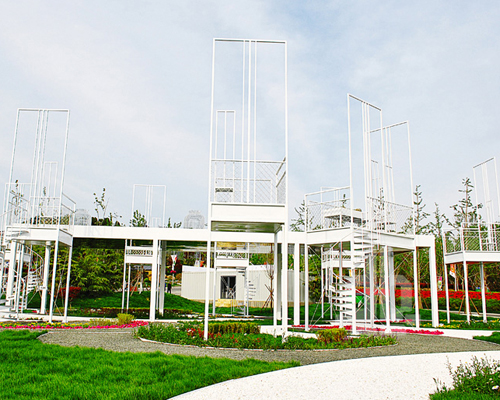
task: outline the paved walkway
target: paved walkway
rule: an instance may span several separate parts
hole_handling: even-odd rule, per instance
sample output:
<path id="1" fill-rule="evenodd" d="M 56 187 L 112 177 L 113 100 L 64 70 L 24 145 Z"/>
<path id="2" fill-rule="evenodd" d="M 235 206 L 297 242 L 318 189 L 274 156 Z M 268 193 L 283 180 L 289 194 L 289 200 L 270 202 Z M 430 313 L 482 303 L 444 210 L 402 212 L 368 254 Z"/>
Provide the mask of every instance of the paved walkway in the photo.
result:
<path id="1" fill-rule="evenodd" d="M 323 398 L 349 400 L 374 400 L 389 399 L 394 400 L 429 399 L 429 394 L 436 391 L 435 377 L 449 386 L 451 381 L 447 366 L 448 361 L 454 369 L 461 362 L 471 361 L 472 356 L 482 357 L 486 354 L 489 358 L 500 359 L 500 351 L 472 352 L 425 354 L 400 356 L 377 357 L 339 361 L 303 366 L 224 382 L 174 397 L 180 400 L 209 399 L 279 399 L 319 399 Z"/>

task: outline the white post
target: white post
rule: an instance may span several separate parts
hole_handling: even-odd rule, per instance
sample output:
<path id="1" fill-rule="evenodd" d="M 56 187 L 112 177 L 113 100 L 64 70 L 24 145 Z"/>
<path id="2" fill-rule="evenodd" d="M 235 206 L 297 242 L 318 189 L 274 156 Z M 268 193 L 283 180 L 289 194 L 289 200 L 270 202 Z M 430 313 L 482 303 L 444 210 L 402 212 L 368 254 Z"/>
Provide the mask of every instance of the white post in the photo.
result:
<path id="1" fill-rule="evenodd" d="M 130 294 L 131 276 L 131 264 L 128 264 L 128 276 L 127 289 L 127 293 L 126 310 L 128 314 L 129 306 Z M 142 275 L 142 270 L 141 273 Z"/>
<path id="2" fill-rule="evenodd" d="M 308 245 L 306 241 L 305 246 L 305 263 L 304 267 L 305 281 L 305 287 L 304 289 L 305 293 L 304 297 L 305 305 L 305 331 L 309 331 L 309 275 L 308 254 Z"/>
<path id="3" fill-rule="evenodd" d="M 294 246 L 294 305 L 294 320 L 293 325 L 300 325 L 300 243 L 295 243 Z"/>
<path id="4" fill-rule="evenodd" d="M 21 289 L 21 283 L 22 275 L 24 260 L 24 251 L 25 247 L 23 242 L 21 242 L 20 261 L 19 259 L 17 270 L 16 288 L 15 299 L 16 318 L 18 321 L 19 317 L 19 310 L 20 306 L 19 301 Z"/>
<path id="5" fill-rule="evenodd" d="M 466 260 L 464 258 L 463 263 L 464 274 L 465 292 L 465 299 L 466 311 L 467 321 L 469 324 L 470 320 L 470 308 L 469 297 L 468 276 L 468 268 Z"/>
<path id="6" fill-rule="evenodd" d="M 480 269 L 481 289 L 482 304 L 483 322 L 486 323 L 487 321 L 486 305 L 485 288 L 484 266 L 483 262 L 482 261 L 480 264 Z"/>
<path id="7" fill-rule="evenodd" d="M 394 271 L 394 253 L 392 248 L 389 248 L 388 253 L 389 258 L 388 260 L 389 280 L 390 302 L 390 315 L 391 321 L 396 321 L 396 306 L 395 289 L 396 285 Z"/>
<path id="8" fill-rule="evenodd" d="M 391 332 L 390 319 L 390 300 L 389 277 L 389 259 L 388 261 L 389 255 L 388 246 L 384 246 L 384 277 L 385 299 L 385 304 L 386 308 L 385 312 L 386 324 L 386 332 Z"/>
<path id="9" fill-rule="evenodd" d="M 41 304 L 40 313 L 45 315 L 46 311 L 46 306 L 48 287 L 48 283 L 50 266 L 51 246 L 50 248 L 51 242 L 47 240 L 45 247 L 44 265 L 43 276 L 43 286 L 41 296 Z"/>
<path id="10" fill-rule="evenodd" d="M 126 255 L 127 249 L 127 239 L 125 239 L 124 260 L 123 274 L 122 289 L 122 301 L 121 308 L 122 312 L 124 311 L 125 303 L 126 280 L 126 268 L 127 262 L 126 264 L 127 253 Z M 135 189 L 135 184 L 134 186 L 134 191 Z M 133 212 L 132 210 L 132 214 L 133 216 Z"/>
<path id="11" fill-rule="evenodd" d="M 205 294 L 205 303 L 204 326 L 204 340 L 208 340 L 208 328 L 209 306 L 209 302 L 210 280 L 210 275 L 211 253 L 211 242 L 210 237 L 207 242 L 207 248 L 206 267 L 206 271 Z M 211 229 L 210 224 L 208 229 Z M 209 235 L 210 236 L 210 232 Z"/>
<path id="12" fill-rule="evenodd" d="M 158 239 L 153 239 L 153 252 L 151 272 L 150 305 L 150 314 L 149 318 L 151 322 L 155 322 L 156 304 L 158 284 Z"/>
<path id="13" fill-rule="evenodd" d="M 420 283 L 418 277 L 418 258 L 417 253 L 418 249 L 416 246 L 413 251 L 413 267 L 414 289 L 414 300 L 415 316 L 415 320 L 416 328 L 420 328 L 419 304 L 419 291 Z"/>
<path id="14" fill-rule="evenodd" d="M 213 294 L 212 303 L 212 314 L 215 318 L 216 310 L 216 299 L 217 273 L 217 266 L 218 268 L 217 261 L 217 242 L 215 242 L 214 258 L 213 279 L 212 291 L 213 290 L 212 296 Z"/>
<path id="15" fill-rule="evenodd" d="M 159 287 L 159 312 L 162 317 L 164 314 L 165 292 L 165 286 L 166 264 L 166 251 L 161 251 L 161 257 Z M 175 266 L 174 264 L 173 269 Z"/>
<path id="16" fill-rule="evenodd" d="M 432 327 L 437 327 L 439 324 L 438 296 L 437 285 L 437 272 L 435 250 L 435 240 L 433 239 L 429 247 L 429 268 L 430 278 L 431 300 Z"/>
<path id="17" fill-rule="evenodd" d="M 370 254 L 369 259 L 369 286 L 370 294 L 369 292 L 370 312 L 370 327 L 373 328 L 375 323 L 375 305 L 374 301 L 375 297 L 374 294 L 375 288 L 374 281 L 375 277 L 374 272 L 374 258 L 373 254 Z"/>
<path id="18" fill-rule="evenodd" d="M 54 295 L 56 283 L 55 284 L 56 279 L 57 265 L 58 256 L 59 244 L 59 237 L 56 240 L 55 244 L 54 255 L 53 267 L 51 285 L 50 303 L 49 310 L 49 322 L 52 322 L 53 315 L 54 301 Z M 58 234 L 59 236 L 59 231 L 58 230 Z"/>
<path id="19" fill-rule="evenodd" d="M 7 284 L 6 297 L 8 305 L 13 306 L 12 297 L 14 282 L 15 271 L 17 267 L 16 263 L 17 253 L 17 241 L 11 241 L 10 248 L 9 268 L 7 280 Z"/>
<path id="20" fill-rule="evenodd" d="M 282 325 L 283 333 L 286 333 L 288 328 L 288 250 L 287 233 L 285 229 L 283 231 L 282 258 L 282 275 L 281 279 L 282 287 L 281 291 L 282 297 Z"/>
<path id="21" fill-rule="evenodd" d="M 64 313 L 64 317 L 63 322 L 67 323 L 67 315 L 69 299 L 70 279 L 71 272 L 72 256 L 73 246 L 70 246 L 69 250 L 68 261 L 68 267 L 67 276 L 66 287 L 65 300 Z"/>
<path id="22" fill-rule="evenodd" d="M 444 262 L 444 266 L 445 284 L 445 289 L 446 307 L 447 323 L 450 324 L 450 316 L 449 297 L 448 278 L 448 273 L 447 266 L 446 262 Z"/>
<path id="23" fill-rule="evenodd" d="M 273 280 L 272 284 L 273 298 L 273 326 L 276 331 L 278 316 L 278 304 L 277 297 L 278 289 L 277 291 L 278 286 L 278 245 L 277 232 L 275 232 L 274 235 L 273 259 Z"/>

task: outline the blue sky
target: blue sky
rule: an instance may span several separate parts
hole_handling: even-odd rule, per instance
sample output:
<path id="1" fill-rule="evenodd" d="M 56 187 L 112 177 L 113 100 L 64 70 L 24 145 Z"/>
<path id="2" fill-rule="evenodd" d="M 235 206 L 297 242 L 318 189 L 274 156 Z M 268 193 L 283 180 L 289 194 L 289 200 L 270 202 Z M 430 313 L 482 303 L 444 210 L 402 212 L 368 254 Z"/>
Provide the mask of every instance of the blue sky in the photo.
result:
<path id="1" fill-rule="evenodd" d="M 288 41 L 290 165 L 290 206 L 298 206 L 306 192 L 316 191 L 320 186 L 346 185 L 345 168 L 347 128 L 346 93 L 351 93 L 383 108 L 385 124 L 407 120 L 411 122 L 414 182 L 420 184 L 429 213 L 436 201 L 444 211 L 458 201 L 462 177 L 472 176 L 472 166 L 490 157 L 500 156 L 500 113 L 498 109 L 500 50 L 500 7 L 496 1 L 410 2 L 388 1 L 176 1 L 0 1 L 0 181 L 7 182 L 16 113 L 18 107 L 70 108 L 71 122 L 65 191 L 83 208 L 93 210 L 93 193 L 105 188 L 110 200 L 108 210 L 123 215 L 122 222 L 130 219 L 133 183 L 167 185 L 167 215 L 180 222 L 191 209 L 207 210 L 208 160 L 212 38 L 219 37 L 282 39 Z"/>

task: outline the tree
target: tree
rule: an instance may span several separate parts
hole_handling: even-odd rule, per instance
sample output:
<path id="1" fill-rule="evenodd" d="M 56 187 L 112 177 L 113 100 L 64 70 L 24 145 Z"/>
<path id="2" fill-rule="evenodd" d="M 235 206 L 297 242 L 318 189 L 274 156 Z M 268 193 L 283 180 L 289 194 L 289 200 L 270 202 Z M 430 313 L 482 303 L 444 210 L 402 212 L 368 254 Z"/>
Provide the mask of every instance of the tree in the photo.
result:
<path id="1" fill-rule="evenodd" d="M 458 228 L 462 227 L 465 228 L 471 225 L 477 224 L 479 221 L 479 216 L 477 210 L 483 207 L 481 204 L 474 206 L 471 199 L 471 194 L 474 187 L 472 184 L 470 179 L 467 177 L 462 180 L 463 189 L 459 189 L 459 193 L 463 193 L 463 198 L 456 204 L 449 207 L 454 210 L 453 221 L 448 221 L 454 228 Z"/>
<path id="2" fill-rule="evenodd" d="M 120 288 L 122 284 L 123 250 L 112 250 L 100 249 L 83 248 L 75 249 L 73 256 L 73 266 L 71 276 L 71 281 L 73 285 L 81 288 L 82 294 L 93 296 L 110 293 Z"/>
<path id="3" fill-rule="evenodd" d="M 135 210 L 133 216 L 133 217 L 130 221 L 130 225 L 133 227 L 147 227 L 147 222 L 145 216 L 138 211 L 140 210 Z"/>
<path id="4" fill-rule="evenodd" d="M 122 217 L 116 213 L 109 213 L 109 217 L 106 217 L 106 214 L 109 201 L 105 197 L 106 190 L 104 187 L 99 198 L 95 192 L 93 192 L 95 209 L 97 217 L 92 217 L 92 225 L 107 226 L 120 226 L 118 219 Z"/>
<path id="5" fill-rule="evenodd" d="M 290 230 L 296 232 L 303 232 L 305 229 L 305 218 L 306 208 L 305 201 L 302 201 L 301 205 L 297 208 L 297 207 L 294 208 L 296 213 L 297 213 L 297 217 L 293 219 L 292 218 L 292 222 L 290 225 Z"/>
<path id="6" fill-rule="evenodd" d="M 172 226 L 171 222 L 171 218 L 169 217 L 166 228 L 180 228 L 182 224 L 182 222 L 174 222 Z"/>

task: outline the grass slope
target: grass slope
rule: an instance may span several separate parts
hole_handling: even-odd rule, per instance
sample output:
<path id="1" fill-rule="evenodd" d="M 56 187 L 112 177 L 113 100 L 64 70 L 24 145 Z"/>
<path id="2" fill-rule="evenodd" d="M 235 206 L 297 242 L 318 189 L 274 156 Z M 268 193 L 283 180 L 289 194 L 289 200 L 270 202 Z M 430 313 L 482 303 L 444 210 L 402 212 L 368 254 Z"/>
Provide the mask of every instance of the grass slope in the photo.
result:
<path id="1" fill-rule="evenodd" d="M 115 399 L 164 399 L 202 387 L 227 380 L 299 365 L 295 362 L 283 363 L 269 363 L 251 359 L 240 361 L 224 359 L 200 358 L 175 355 L 171 356 L 160 353 L 120 353 L 96 349 L 74 347 L 72 348 L 43 344 L 36 339 L 40 333 L 28 331 L 0 331 L 0 391 L 2 399 L 94 399 L 98 398 Z"/>

